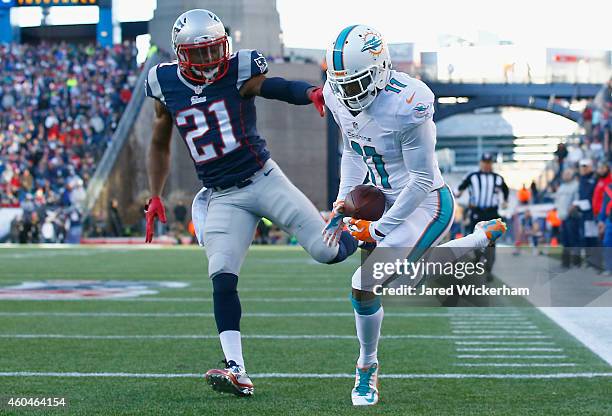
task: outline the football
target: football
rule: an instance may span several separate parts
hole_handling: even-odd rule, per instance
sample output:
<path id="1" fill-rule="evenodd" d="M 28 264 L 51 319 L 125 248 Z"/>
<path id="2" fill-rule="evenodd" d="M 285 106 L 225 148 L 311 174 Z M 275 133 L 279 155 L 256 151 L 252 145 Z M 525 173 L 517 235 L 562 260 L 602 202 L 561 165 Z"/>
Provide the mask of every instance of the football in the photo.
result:
<path id="1" fill-rule="evenodd" d="M 385 209 L 385 197 L 382 191 L 376 187 L 371 185 L 358 185 L 345 197 L 344 215 L 358 219 L 362 219 L 370 221 L 375 221 L 381 218 Z"/>

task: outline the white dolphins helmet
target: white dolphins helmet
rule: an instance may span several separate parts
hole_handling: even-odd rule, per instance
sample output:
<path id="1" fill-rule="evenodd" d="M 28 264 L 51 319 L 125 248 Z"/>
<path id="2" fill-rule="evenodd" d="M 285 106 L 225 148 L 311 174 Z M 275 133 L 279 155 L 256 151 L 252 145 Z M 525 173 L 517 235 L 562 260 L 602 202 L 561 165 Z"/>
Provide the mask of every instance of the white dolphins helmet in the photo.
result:
<path id="1" fill-rule="evenodd" d="M 172 31 L 172 46 L 178 58 L 178 64 L 182 75 L 193 81 L 209 83 L 215 82 L 226 74 L 229 67 L 230 46 L 223 22 L 213 13 L 204 9 L 193 9 L 180 15 L 175 22 Z"/>
<path id="2" fill-rule="evenodd" d="M 384 88 L 390 78 L 391 61 L 388 47 L 381 34 L 370 26 L 362 25 L 353 25 L 342 30 L 326 53 L 327 71 L 327 79 L 334 94 L 344 106 L 351 110 L 364 110 L 373 102 L 377 95 L 379 90 Z"/>

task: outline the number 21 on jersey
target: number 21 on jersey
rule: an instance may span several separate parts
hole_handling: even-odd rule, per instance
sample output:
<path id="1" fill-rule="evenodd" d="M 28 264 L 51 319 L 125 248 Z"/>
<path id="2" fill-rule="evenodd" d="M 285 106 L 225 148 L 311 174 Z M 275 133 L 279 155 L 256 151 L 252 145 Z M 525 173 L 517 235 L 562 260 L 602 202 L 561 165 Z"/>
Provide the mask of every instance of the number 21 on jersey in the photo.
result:
<path id="1" fill-rule="evenodd" d="M 211 138 L 208 143 L 196 145 L 196 141 L 208 133 L 210 129 L 204 111 L 196 107 L 191 107 L 181 111 L 176 114 L 176 124 L 180 127 L 193 126 L 193 128 L 186 133 L 185 140 L 190 151 L 192 157 L 196 163 L 205 163 L 216 159 L 240 147 L 240 143 L 236 139 L 233 133 L 229 116 L 224 100 L 213 102 L 205 109 L 216 117 L 219 127 L 219 133 L 221 140 L 221 147 L 218 151 L 213 143 L 214 138 Z"/>

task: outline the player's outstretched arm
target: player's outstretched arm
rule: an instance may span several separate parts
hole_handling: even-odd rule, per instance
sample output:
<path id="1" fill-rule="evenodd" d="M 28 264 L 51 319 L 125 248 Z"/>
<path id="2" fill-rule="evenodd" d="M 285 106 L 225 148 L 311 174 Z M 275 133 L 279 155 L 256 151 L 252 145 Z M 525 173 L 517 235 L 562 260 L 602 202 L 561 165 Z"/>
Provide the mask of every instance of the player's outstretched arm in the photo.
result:
<path id="1" fill-rule="evenodd" d="M 146 216 L 146 242 L 152 242 L 155 219 L 158 218 L 164 223 L 166 222 L 165 209 L 161 200 L 161 194 L 167 177 L 169 172 L 171 151 L 170 147 L 172 128 L 172 117 L 160 101 L 155 101 L 155 117 L 153 129 L 153 136 L 149 152 L 148 171 L 150 190 L 152 196 L 147 205 L 145 214 Z"/>
<path id="2" fill-rule="evenodd" d="M 325 116 L 325 109 L 322 88 L 314 86 L 306 82 L 289 80 L 279 77 L 268 78 L 262 74 L 253 77 L 246 81 L 240 89 L 240 93 L 242 97 L 260 96 L 269 99 L 274 99 L 297 105 L 306 105 L 313 104 L 321 116 Z"/>

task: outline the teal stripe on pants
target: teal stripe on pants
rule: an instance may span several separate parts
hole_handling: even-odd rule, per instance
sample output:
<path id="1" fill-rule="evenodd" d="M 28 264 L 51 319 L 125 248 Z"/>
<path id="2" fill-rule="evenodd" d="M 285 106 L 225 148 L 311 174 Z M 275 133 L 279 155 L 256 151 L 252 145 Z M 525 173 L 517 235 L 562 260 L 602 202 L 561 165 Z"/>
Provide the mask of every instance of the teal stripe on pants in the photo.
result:
<path id="1" fill-rule="evenodd" d="M 437 215 L 428 226 L 420 238 L 415 245 L 407 259 L 411 262 L 417 262 L 423 255 L 446 230 L 453 220 L 454 202 L 451 192 L 447 185 L 437 190 L 439 201 L 439 211 Z"/>

